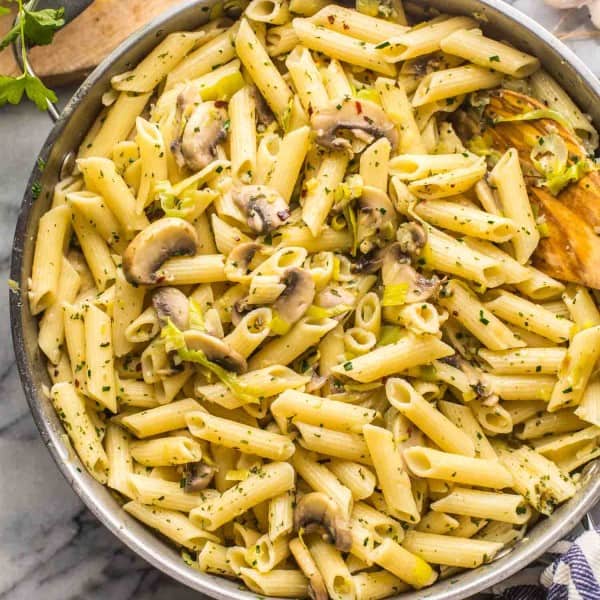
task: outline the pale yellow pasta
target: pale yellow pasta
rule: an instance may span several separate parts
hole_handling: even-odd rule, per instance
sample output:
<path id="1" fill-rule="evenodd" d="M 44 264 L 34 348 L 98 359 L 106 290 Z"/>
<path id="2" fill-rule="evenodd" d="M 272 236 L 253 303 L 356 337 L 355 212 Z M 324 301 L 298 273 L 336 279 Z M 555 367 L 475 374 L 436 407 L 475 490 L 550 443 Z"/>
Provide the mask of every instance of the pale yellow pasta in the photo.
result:
<path id="1" fill-rule="evenodd" d="M 149 122 L 139 116 L 136 120 L 136 141 L 139 148 L 141 167 L 141 178 L 136 201 L 136 211 L 139 215 L 154 199 L 153 193 L 156 182 L 167 179 L 167 165 L 165 144 L 159 127 L 155 124 Z"/>
<path id="2" fill-rule="evenodd" d="M 285 63 L 289 73 L 295 89 L 299 96 L 305 110 L 309 114 L 327 107 L 329 99 L 326 89 L 319 70 L 313 59 L 309 50 L 301 45 L 297 45 L 289 54 Z"/>
<path id="3" fill-rule="evenodd" d="M 300 570 L 292 569 L 275 569 L 267 573 L 261 573 L 256 570 L 248 568 L 240 568 L 241 580 L 253 591 L 258 594 L 270 596 L 292 598 L 303 597 L 307 595 L 308 591 L 308 581 L 304 575 Z"/>
<path id="4" fill-rule="evenodd" d="M 115 165 L 111 160 L 104 158 L 91 157 L 89 158 L 79 159 L 77 163 L 83 174 L 85 183 L 88 189 L 101 195 L 109 208 L 121 225 L 123 229 L 128 235 L 132 235 L 135 231 L 143 229 L 150 224 L 145 215 L 136 213 L 136 200 L 121 176 L 117 173 Z"/>
<path id="5" fill-rule="evenodd" d="M 582 429 L 586 426 L 586 422 L 578 417 L 575 413 L 568 409 L 562 409 L 553 413 L 549 413 L 537 414 L 524 421 L 516 433 L 516 437 L 525 440 L 539 438 L 543 436 L 574 431 Z"/>
<path id="6" fill-rule="evenodd" d="M 291 23 L 269 28 L 266 35 L 266 48 L 269 56 L 280 56 L 289 52 L 299 43 L 299 39 L 296 34 Z"/>
<path id="7" fill-rule="evenodd" d="M 549 400 L 557 380 L 555 376 L 547 375 L 496 375 L 488 374 L 486 379 L 493 393 L 497 395 L 504 400 Z"/>
<path id="8" fill-rule="evenodd" d="M 314 178 L 305 183 L 307 190 L 302 209 L 302 217 L 313 236 L 318 237 L 328 214 L 334 202 L 334 192 L 336 188 L 342 181 L 348 165 L 348 155 L 342 152 L 332 152 L 324 155 Z"/>
<path id="9" fill-rule="evenodd" d="M 238 377 L 238 382 L 245 388 L 251 390 L 258 397 L 270 397 L 278 395 L 288 389 L 300 388 L 309 381 L 309 377 L 301 375 L 289 368 L 282 365 L 273 365 L 260 369 L 256 369 Z M 244 398 L 238 398 L 224 383 L 217 383 L 212 385 L 199 384 L 195 389 L 195 394 L 201 398 L 229 409 L 233 409 L 248 403 Z"/>
<path id="10" fill-rule="evenodd" d="M 418 589 L 432 584 L 437 578 L 437 574 L 427 562 L 390 539 L 385 539 L 381 544 L 370 553 L 370 558 L 377 564 L 395 575 L 403 581 Z"/>
<path id="11" fill-rule="evenodd" d="M 100 122 L 98 131 L 88 141 L 84 140 L 79 150 L 78 158 L 92 157 L 108 157 L 116 144 L 126 139 L 134 127 L 136 120 L 144 109 L 150 97 L 151 93 L 131 94 L 124 92 L 119 94 L 117 101 L 113 104 Z"/>
<path id="12" fill-rule="evenodd" d="M 45 310 L 39 322 L 38 344 L 51 363 L 57 364 L 62 354 L 61 349 L 65 338 L 64 329 L 63 303 L 73 303 L 80 288 L 81 278 L 68 260 L 62 256 L 60 268 L 60 273 L 56 291 L 56 298 L 53 304 Z"/>
<path id="13" fill-rule="evenodd" d="M 376 475 L 366 466 L 356 462 L 340 459 L 332 459 L 329 464 L 329 469 L 351 492 L 354 500 L 361 500 L 370 497 L 374 491 L 376 483 Z"/>
<path id="14" fill-rule="evenodd" d="M 514 285 L 518 291 L 532 299 L 537 301 L 548 300 L 559 297 L 564 290 L 564 285 L 555 279 L 528 265 L 526 268 L 531 276 L 527 279 Z"/>
<path id="15" fill-rule="evenodd" d="M 514 350 L 495 351 L 480 349 L 478 354 L 485 362 L 490 372 L 496 375 L 519 375 L 542 374 L 553 374 L 557 373 L 566 355 L 566 349 L 561 347 L 536 348 L 528 347 Z"/>
<path id="16" fill-rule="evenodd" d="M 590 150 L 595 150 L 598 146 L 598 133 L 591 121 L 576 105 L 565 90 L 544 70 L 539 70 L 530 77 L 531 86 L 533 95 L 545 105 L 551 109 L 556 111 L 563 115 L 571 125 L 575 131 L 583 140 L 586 147 Z"/>
<path id="17" fill-rule="evenodd" d="M 204 36 L 203 32 L 177 32 L 169 35 L 148 54 L 131 72 L 115 76 L 110 80 L 113 88 L 123 92 L 138 93 L 145 93 L 150 92 L 156 87 L 196 44 Z"/>
<path id="18" fill-rule="evenodd" d="M 182 285 L 208 283 L 217 282 L 226 280 L 224 269 L 224 257 L 219 254 L 207 254 L 190 257 L 179 257 L 171 258 L 162 265 L 159 272 L 159 277 L 165 284 L 172 285 Z"/>
<path id="19" fill-rule="evenodd" d="M 409 586 L 393 574 L 385 570 L 379 570 L 377 571 L 369 571 L 361 572 L 353 576 L 357 600 L 379 600 L 386 597 L 396 595 L 401 592 L 409 590 Z"/>
<path id="20" fill-rule="evenodd" d="M 402 457 L 399 451 L 395 448 L 392 433 L 382 428 L 371 425 L 365 425 L 362 430 L 376 471 L 379 484 L 382 490 L 386 503 L 390 510 L 392 515 L 403 521 L 417 523 L 420 518 L 412 491 L 411 482 L 407 472 L 404 467 Z"/>
<path id="21" fill-rule="evenodd" d="M 403 545 L 406 549 L 423 559 L 431 563 L 466 568 L 474 568 L 492 559 L 503 546 L 500 542 L 467 539 L 462 537 L 449 536 L 413 531 L 409 531 L 406 536 Z"/>
<path id="22" fill-rule="evenodd" d="M 412 181 L 425 178 L 433 174 L 451 171 L 455 169 L 467 167 L 473 164 L 478 158 L 472 155 L 459 153 L 461 154 L 399 154 L 391 159 L 389 167 L 392 175 L 396 176 L 403 181 Z M 429 221 L 429 217 L 423 217 Z"/>
<path id="23" fill-rule="evenodd" d="M 198 411 L 186 413 L 185 418 L 187 426 L 193 436 L 219 445 L 237 449 L 245 453 L 252 454 L 273 460 L 287 460 L 294 452 L 294 444 L 285 436 L 267 431 Z"/>
<path id="24" fill-rule="evenodd" d="M 531 510 L 523 497 L 517 494 L 511 494 L 477 490 L 459 487 L 454 487 L 448 495 L 431 504 L 431 510 L 454 514 L 518 524 L 526 523 L 531 517 Z"/>
<path id="25" fill-rule="evenodd" d="M 275 364 L 287 365 L 310 347 L 316 344 L 323 336 L 337 325 L 337 321 L 329 318 L 320 318 L 304 317 L 284 335 L 269 342 L 253 355 L 249 362 L 250 369 L 261 369 Z"/>
<path id="26" fill-rule="evenodd" d="M 201 461 L 202 455 L 202 451 L 200 445 L 187 437 L 181 436 L 172 436 L 144 441 L 137 441 L 130 444 L 130 451 L 133 458 L 136 462 L 144 466 L 160 467 L 163 466 L 171 466 Z"/>
<path id="27" fill-rule="evenodd" d="M 443 450 L 474 457 L 475 452 L 474 445 L 470 438 L 434 407 L 423 398 L 408 381 L 398 378 L 391 378 L 386 381 L 386 394 L 390 404 L 417 426 L 423 432 L 438 446 Z"/>
<path id="28" fill-rule="evenodd" d="M 272 62 L 265 49 L 246 20 L 243 20 L 235 37 L 235 46 L 236 52 L 263 96 L 278 119 L 282 122 L 290 112 L 290 104 L 293 97 L 292 92 L 283 78 Z"/>
<path id="29" fill-rule="evenodd" d="M 458 56 L 480 66 L 484 67 L 519 78 L 527 77 L 540 68 L 539 60 L 508 45 L 483 36 L 480 29 L 460 29 L 452 33 L 440 41 L 440 49 L 447 53 Z"/>
<path id="30" fill-rule="evenodd" d="M 31 312 L 37 314 L 52 304 L 56 299 L 62 261 L 62 253 L 66 243 L 71 216 L 71 212 L 68 206 L 62 205 L 51 210 L 44 214 L 40 219 L 34 254 L 31 279 L 28 294 Z"/>
<path id="31" fill-rule="evenodd" d="M 301 437 L 298 441 L 299 445 L 304 448 L 311 451 L 343 459 L 362 463 L 371 464 L 371 458 L 366 444 L 364 440 L 360 435 L 351 433 L 338 431 L 308 424 L 296 421 L 295 426 L 300 433 Z"/>
<path id="32" fill-rule="evenodd" d="M 391 145 L 388 139 L 383 137 L 367 147 L 360 157 L 360 167 L 359 172 L 365 186 L 375 187 L 386 191 L 389 171 L 389 159 L 391 151 Z"/>
<path id="33" fill-rule="evenodd" d="M 468 29 L 476 27 L 477 22 L 468 17 L 453 17 L 449 18 L 435 19 L 431 22 L 412 28 L 399 35 L 394 36 L 380 49 L 388 61 L 395 62 L 402 61 L 428 54 L 439 50 L 441 41 L 454 31 Z"/>
<path id="34" fill-rule="evenodd" d="M 600 324 L 577 332 L 570 342 L 565 358 L 558 373 L 558 378 L 551 395 L 548 407 L 548 412 L 553 412 L 563 407 L 575 406 L 580 403 L 589 379 L 600 355 Z"/>
<path id="35" fill-rule="evenodd" d="M 497 243 L 509 241 L 517 231 L 516 225 L 509 219 L 496 216 L 469 206 L 445 200 L 427 200 L 418 204 L 415 209 L 416 213 L 434 226 L 439 227 L 474 237 L 492 241 Z"/>
<path id="36" fill-rule="evenodd" d="M 185 428 L 186 424 L 185 415 L 187 412 L 199 410 L 200 404 L 194 399 L 188 398 L 165 405 L 153 408 L 125 416 L 122 420 L 122 425 L 132 432 L 139 438 L 145 438 L 167 432 Z"/>
<path id="37" fill-rule="evenodd" d="M 255 473 L 250 474 L 245 480 L 238 483 L 226 491 L 218 498 L 208 500 L 190 512 L 190 518 L 193 523 L 203 524 L 208 531 L 213 531 L 246 511 L 262 502 L 289 490 L 294 486 L 294 470 L 289 463 L 275 462 L 263 466 Z"/>
<path id="38" fill-rule="evenodd" d="M 441 71 L 432 72 L 421 80 L 412 98 L 412 105 L 416 107 L 476 91 L 496 87 L 502 80 L 502 75 L 474 65 L 467 65 Z"/>
<path id="39" fill-rule="evenodd" d="M 352 600 L 355 596 L 354 581 L 347 567 L 339 550 L 336 549 L 334 545 L 327 543 L 317 536 L 313 536 L 307 540 L 307 547 L 317 566 L 323 578 L 327 590 L 331 598 L 338 598 L 341 600 Z"/>
<path id="40" fill-rule="evenodd" d="M 418 197 L 427 200 L 450 197 L 468 190 L 484 176 L 486 172 L 486 165 L 484 159 L 478 159 L 467 166 L 461 167 L 441 173 L 439 173 L 417 180 L 413 181 L 408 184 L 408 189 Z"/>
<path id="41" fill-rule="evenodd" d="M 183 513 L 154 506 L 146 506 L 134 500 L 124 505 L 123 509 L 145 524 L 155 529 L 168 538 L 172 540 L 177 544 L 194 551 L 200 551 L 207 542 L 218 542 L 219 538 L 193 524 Z"/>
<path id="42" fill-rule="evenodd" d="M 309 146 L 310 127 L 306 126 L 301 126 L 285 135 L 281 140 L 278 146 L 278 151 L 268 175 L 266 178 L 268 185 L 278 191 L 287 202 L 290 201 Z"/>
<path id="43" fill-rule="evenodd" d="M 268 23 L 274 25 L 280 25 L 289 21 L 290 17 L 288 2 L 284 0 L 252 0 L 246 9 L 246 14 L 248 18 L 254 21 Z"/>
<path id="44" fill-rule="evenodd" d="M 358 433 L 362 432 L 363 425 L 371 422 L 376 416 L 376 411 L 358 406 L 354 406 L 341 402 L 289 389 L 283 392 L 272 404 L 270 409 L 272 414 L 279 423 L 282 430 L 286 431 L 286 421 L 290 419 L 317 426 L 322 426 L 341 431 L 348 431 Z"/>
<path id="45" fill-rule="evenodd" d="M 230 61 L 235 57 L 235 50 L 233 42 L 239 26 L 237 23 L 228 29 L 217 35 L 212 39 L 203 44 L 197 49 L 187 55 L 178 65 L 167 74 L 165 89 L 169 90 L 179 83 L 189 81 L 197 78 L 216 69 L 217 67 Z"/>
<path id="46" fill-rule="evenodd" d="M 378 44 L 385 41 L 389 38 L 405 34 L 409 30 L 406 26 L 390 21 L 372 16 L 337 5 L 332 4 L 323 8 L 309 20 L 314 23 L 342 33 L 347 33 L 358 39 Z"/>
<path id="47" fill-rule="evenodd" d="M 353 93 L 352 87 L 342 64 L 336 59 L 331 59 L 327 66 L 321 69 L 321 74 L 325 84 L 326 89 L 330 99 L 337 100 L 351 97 Z"/>
<path id="48" fill-rule="evenodd" d="M 429 448 L 415 446 L 404 450 L 404 458 L 410 471 L 417 476 L 443 480 L 454 483 L 460 483 L 485 487 L 497 488 L 511 487 L 513 480 L 511 473 L 499 463 L 493 459 L 475 458 L 442 452 Z"/>
<path id="49" fill-rule="evenodd" d="M 137 318 L 141 314 L 144 300 L 145 292 L 144 288 L 132 286 L 125 278 L 121 269 L 117 269 L 115 273 L 115 297 L 112 309 L 112 335 L 114 352 L 117 357 L 123 356 L 130 352 L 134 349 L 134 344 L 128 337 L 126 332 L 128 328 Z"/>
<path id="50" fill-rule="evenodd" d="M 70 191 L 66 193 L 65 200 L 72 209 L 84 220 L 95 229 L 108 245 L 119 253 L 124 251 L 124 242 L 122 229 L 115 217 L 104 202 L 102 197 L 96 194 L 82 190 L 74 192 Z"/>
<path id="51" fill-rule="evenodd" d="M 294 528 L 294 523 L 293 519 L 294 515 L 295 496 L 293 491 L 287 491 L 273 498 L 269 502 L 269 510 L 268 514 L 269 530 L 269 537 L 273 542 L 282 537 L 292 533 Z M 286 538 L 286 544 L 289 542 Z M 292 545 L 290 541 L 290 550 Z"/>
<path id="52" fill-rule="evenodd" d="M 398 150 L 403 153 L 412 152 L 427 152 L 419 130 L 415 120 L 414 113 L 406 92 L 401 82 L 395 82 L 394 80 L 380 77 L 375 81 L 375 87 L 377 91 L 382 105 L 397 129 L 400 137 Z"/>
<path id="53" fill-rule="evenodd" d="M 255 103 L 250 86 L 245 86 L 234 94 L 231 98 L 228 109 L 230 121 L 230 140 L 231 168 L 234 177 L 245 183 L 252 182 L 256 166 L 256 146 Z"/>
<path id="54" fill-rule="evenodd" d="M 112 345 L 112 328 L 110 316 L 90 304 L 84 312 L 85 351 L 86 359 L 86 394 L 112 412 L 117 412 L 116 387 L 116 381 L 114 369 L 114 353 Z"/>
<path id="55" fill-rule="evenodd" d="M 595 326 L 600 324 L 600 312 L 593 300 L 589 291 L 585 288 L 581 286 L 568 286 L 562 295 L 562 299 L 566 305 L 572 320 L 579 330 Z"/>
<path id="56" fill-rule="evenodd" d="M 131 437 L 129 433 L 117 425 L 112 423 L 108 423 L 104 440 L 104 446 L 108 462 L 108 478 L 107 485 L 111 488 L 116 490 L 130 498 L 135 498 L 135 492 L 130 479 L 133 475 L 133 462 L 130 450 Z"/>
<path id="57" fill-rule="evenodd" d="M 394 66 L 387 63 L 378 51 L 375 44 L 363 41 L 313 23 L 307 19 L 297 18 L 292 21 L 295 32 L 302 44 L 313 50 L 324 53 L 338 60 L 371 70 L 386 76 L 392 76 L 396 73 Z"/>
<path id="58" fill-rule="evenodd" d="M 494 316 L 486 306 L 462 283 L 453 278 L 445 287 L 439 301 L 441 305 L 446 308 L 453 317 L 490 350 L 495 350 L 499 351 L 526 345 L 515 336 L 501 320 Z"/>
<path id="59" fill-rule="evenodd" d="M 542 306 L 529 301 L 505 290 L 494 293 L 494 298 L 485 303 L 486 308 L 499 318 L 512 324 L 542 336 L 556 343 L 560 343 L 568 340 L 573 323 L 567 319 L 561 318 Z"/>
<path id="60" fill-rule="evenodd" d="M 325 465 L 321 464 L 315 460 L 316 456 L 309 453 L 302 449 L 298 449 L 295 453 L 292 459 L 292 463 L 297 473 L 313 490 L 321 492 L 329 496 L 339 507 L 346 518 L 351 515 L 353 504 L 353 500 L 351 492 Z"/>
<path id="61" fill-rule="evenodd" d="M 511 240 L 516 259 L 522 264 L 527 261 L 538 244 L 540 237 L 534 218 L 533 213 L 526 189 L 520 165 L 517 151 L 512 147 L 502 156 L 490 174 L 490 181 L 497 189 L 503 213 L 515 222 L 519 228 L 517 233 Z"/>
<path id="62" fill-rule="evenodd" d="M 346 376 L 359 382 L 370 382 L 390 374 L 397 373 L 418 365 L 428 363 L 436 359 L 448 356 L 454 353 L 450 347 L 437 338 L 431 335 L 415 336 L 410 334 L 404 336 L 401 340 L 393 344 L 378 348 L 360 357 L 336 366 L 332 369 L 334 373 Z"/>
<path id="63" fill-rule="evenodd" d="M 88 412 L 85 402 L 72 383 L 65 382 L 55 384 L 51 389 L 50 396 L 53 404 L 81 461 L 94 477 L 101 483 L 106 484 L 108 480 L 109 468 L 109 461 L 100 439 Z"/>

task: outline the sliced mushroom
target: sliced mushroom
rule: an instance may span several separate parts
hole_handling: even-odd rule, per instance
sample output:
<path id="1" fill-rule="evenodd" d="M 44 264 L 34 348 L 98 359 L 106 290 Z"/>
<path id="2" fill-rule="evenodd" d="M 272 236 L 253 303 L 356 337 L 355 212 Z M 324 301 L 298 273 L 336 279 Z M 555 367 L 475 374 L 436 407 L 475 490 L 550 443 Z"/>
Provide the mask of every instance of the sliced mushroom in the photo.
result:
<path id="1" fill-rule="evenodd" d="M 398 248 L 401 253 L 408 256 L 413 259 L 420 255 L 427 242 L 427 232 L 421 224 L 414 221 L 401 224 L 396 233 L 396 238 L 398 242 Z"/>
<path id="2" fill-rule="evenodd" d="M 243 356 L 233 349 L 223 340 L 200 331 L 196 330 L 188 330 L 184 332 L 184 338 L 188 349 L 193 350 L 201 350 L 209 361 L 216 363 L 228 371 L 239 374 L 247 371 L 247 363 Z"/>
<path id="3" fill-rule="evenodd" d="M 185 469 L 183 474 L 184 490 L 187 493 L 201 491 L 209 486 L 213 478 L 216 471 L 215 467 L 214 467 L 202 462 L 185 464 Z"/>
<path id="4" fill-rule="evenodd" d="M 369 186 L 365 186 L 362 194 L 358 201 L 357 236 L 360 241 L 360 249 L 364 254 L 370 251 L 375 247 L 382 247 L 389 243 L 394 237 L 398 222 L 396 211 L 386 193 L 381 189 Z"/>
<path id="5" fill-rule="evenodd" d="M 166 324 L 169 318 L 178 329 L 183 330 L 188 329 L 189 319 L 189 301 L 185 294 L 175 287 L 164 287 L 155 291 L 152 296 L 152 304 L 162 325 Z"/>
<path id="6" fill-rule="evenodd" d="M 251 92 L 255 102 L 256 116 L 257 124 L 262 127 L 263 132 L 269 125 L 275 121 L 275 117 L 273 113 L 262 95 L 255 86 L 251 86 Z"/>
<path id="7" fill-rule="evenodd" d="M 264 185 L 246 185 L 234 189 L 230 192 L 235 203 L 242 211 L 246 217 L 248 226 L 252 231 L 264 235 L 285 224 L 290 216 L 288 204 L 277 190 Z"/>
<path id="8" fill-rule="evenodd" d="M 315 296 L 315 284 L 310 274 L 306 270 L 296 267 L 292 267 L 285 270 L 282 280 L 286 287 L 274 303 L 273 307 L 282 319 L 289 324 L 294 323 L 303 316 L 311 304 Z"/>
<path id="9" fill-rule="evenodd" d="M 253 242 L 245 242 L 234 247 L 227 257 L 225 264 L 225 274 L 230 281 L 243 282 L 247 277 L 252 269 L 251 265 L 255 257 L 264 248 L 259 243 Z"/>
<path id="10" fill-rule="evenodd" d="M 318 144 L 329 149 L 340 150 L 360 151 L 377 139 L 386 136 L 390 142 L 393 150 L 397 146 L 398 136 L 395 126 L 380 106 L 373 102 L 367 100 L 347 99 L 340 102 L 333 103 L 325 109 L 315 112 L 311 118 L 311 126 L 316 132 L 316 140 Z"/>
<path id="11" fill-rule="evenodd" d="M 309 580 L 308 593 L 309 597 L 313 600 L 328 600 L 329 596 L 327 590 L 324 580 L 312 556 L 302 540 L 298 537 L 289 542 L 289 548 L 299 568 Z"/>
<path id="12" fill-rule="evenodd" d="M 373 274 L 380 270 L 385 252 L 377 249 L 378 250 L 372 250 L 365 254 L 360 254 L 352 266 L 352 273 L 369 274 Z"/>
<path id="13" fill-rule="evenodd" d="M 294 514 L 294 524 L 296 531 L 308 533 L 319 530 L 325 530 L 327 539 L 339 550 L 343 552 L 348 552 L 352 544 L 352 537 L 349 523 L 344 517 L 339 506 L 326 494 L 319 492 L 311 492 L 301 497 L 296 506 Z"/>
<path id="14" fill-rule="evenodd" d="M 409 256 L 402 252 L 402 247 L 400 243 L 396 242 L 389 247 L 384 255 L 382 266 L 382 280 L 384 285 L 405 284 L 408 286 L 405 299 L 406 303 L 421 302 L 425 301 L 434 295 L 438 293 L 441 283 L 438 277 L 434 275 L 430 278 L 426 277 L 420 273 L 411 265 Z"/>
<path id="15" fill-rule="evenodd" d="M 181 167 L 187 166 L 191 171 L 200 171 L 216 158 L 216 146 L 226 138 L 225 123 L 228 117 L 225 103 L 208 101 L 199 104 L 194 108 L 186 122 L 180 138 L 171 145 L 177 164 Z M 178 99 L 178 106 L 190 104 L 188 88 L 184 88 Z M 184 115 L 188 108 L 183 108 Z"/>
<path id="16" fill-rule="evenodd" d="M 336 286 L 328 286 L 318 293 L 315 299 L 315 305 L 325 308 L 333 308 L 342 305 L 353 306 L 356 300 L 355 295 L 350 291 L 342 287 Z"/>
<path id="17" fill-rule="evenodd" d="M 172 217 L 166 217 L 152 223 L 138 234 L 130 243 L 124 253 L 122 262 L 124 275 L 129 282 L 135 285 L 139 284 L 150 285 L 157 283 L 160 277 L 157 272 L 161 265 L 168 259 L 175 256 L 196 254 L 198 240 L 196 232 L 192 225 L 183 219 Z"/>

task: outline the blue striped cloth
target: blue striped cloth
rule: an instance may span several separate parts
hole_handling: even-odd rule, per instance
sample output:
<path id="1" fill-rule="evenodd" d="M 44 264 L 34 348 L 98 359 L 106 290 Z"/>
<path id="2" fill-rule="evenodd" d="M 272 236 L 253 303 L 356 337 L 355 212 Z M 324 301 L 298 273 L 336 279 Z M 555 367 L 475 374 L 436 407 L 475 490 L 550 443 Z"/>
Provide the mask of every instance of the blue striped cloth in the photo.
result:
<path id="1" fill-rule="evenodd" d="M 530 567 L 500 586 L 496 586 L 493 590 L 501 600 L 600 600 L 600 528 L 591 528 L 580 535 L 572 542 L 564 540 L 555 545 L 549 553 L 554 559 L 546 568 Z"/>

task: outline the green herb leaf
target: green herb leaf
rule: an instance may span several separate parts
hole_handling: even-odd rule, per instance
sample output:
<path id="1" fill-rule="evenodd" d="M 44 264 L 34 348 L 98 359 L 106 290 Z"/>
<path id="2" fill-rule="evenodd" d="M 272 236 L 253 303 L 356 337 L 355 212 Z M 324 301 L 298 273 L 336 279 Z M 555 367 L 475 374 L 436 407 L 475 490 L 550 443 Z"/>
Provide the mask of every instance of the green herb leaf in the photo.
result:
<path id="1" fill-rule="evenodd" d="M 25 21 L 24 30 L 27 41 L 36 45 L 46 45 L 51 43 L 55 32 L 66 23 L 63 18 L 64 12 L 64 8 L 54 9 L 47 9 L 36 11 L 30 11 L 24 8 Z"/>

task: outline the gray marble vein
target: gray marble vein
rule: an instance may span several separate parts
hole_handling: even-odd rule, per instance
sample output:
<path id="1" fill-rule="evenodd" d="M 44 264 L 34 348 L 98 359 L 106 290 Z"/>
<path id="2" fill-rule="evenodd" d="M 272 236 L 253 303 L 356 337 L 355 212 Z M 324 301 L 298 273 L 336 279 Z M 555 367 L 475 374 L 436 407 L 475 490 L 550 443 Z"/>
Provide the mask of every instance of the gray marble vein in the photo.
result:
<path id="1" fill-rule="evenodd" d="M 7 297 L 5 292 L 0 309 L 0 452 L 0 600 L 98 600 L 108 598 L 112 600 L 185 600 L 202 597 L 158 572 L 126 548 L 91 515 L 60 475 L 40 439 L 29 412 L 20 386 L 10 340 Z M 50 128 L 49 119 L 29 104 L 0 109 L 0 279 L 6 282 L 14 227 L 22 194 L 36 155 Z M 540 0 L 511 0 L 511 4 L 527 13 L 551 30 L 562 32 L 576 28 L 581 38 L 566 41 L 596 73 L 600 76 L 600 37 L 590 37 L 586 9 L 569 11 L 565 14 L 548 8 Z M 68 98 L 72 90 L 62 90 L 60 95 L 63 102 Z M 600 510 L 596 521 L 600 523 Z"/>

